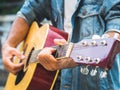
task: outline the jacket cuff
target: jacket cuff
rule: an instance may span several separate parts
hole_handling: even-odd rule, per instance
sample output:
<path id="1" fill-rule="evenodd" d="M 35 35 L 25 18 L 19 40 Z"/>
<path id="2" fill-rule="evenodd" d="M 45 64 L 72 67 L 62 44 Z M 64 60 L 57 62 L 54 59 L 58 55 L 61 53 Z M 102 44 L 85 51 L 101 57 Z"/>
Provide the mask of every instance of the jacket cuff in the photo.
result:
<path id="1" fill-rule="evenodd" d="M 114 31 L 120 33 L 120 18 L 116 18 L 118 19 L 113 19 L 108 21 L 106 24 L 106 32 Z"/>
<path id="2" fill-rule="evenodd" d="M 22 18 L 30 25 L 29 21 L 28 20 L 24 15 L 25 14 L 21 14 L 23 13 L 19 11 L 18 13 L 17 11 L 17 16 Z"/>

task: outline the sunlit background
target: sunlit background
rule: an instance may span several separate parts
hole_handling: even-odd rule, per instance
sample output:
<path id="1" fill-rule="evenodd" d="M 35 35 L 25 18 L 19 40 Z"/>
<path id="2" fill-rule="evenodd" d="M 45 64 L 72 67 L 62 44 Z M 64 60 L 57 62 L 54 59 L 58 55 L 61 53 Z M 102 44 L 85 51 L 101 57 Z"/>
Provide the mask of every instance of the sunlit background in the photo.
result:
<path id="1" fill-rule="evenodd" d="M 20 8 L 24 1 L 25 0 L 0 0 L 0 50 L 2 45 L 6 39 L 9 32 L 9 30 L 14 19 L 15 19 L 16 13 Z M 5 83 L 7 79 L 8 73 L 4 68 L 3 63 L 2 65 L 2 61 L 1 52 L 0 53 L 0 90 L 4 90 Z"/>

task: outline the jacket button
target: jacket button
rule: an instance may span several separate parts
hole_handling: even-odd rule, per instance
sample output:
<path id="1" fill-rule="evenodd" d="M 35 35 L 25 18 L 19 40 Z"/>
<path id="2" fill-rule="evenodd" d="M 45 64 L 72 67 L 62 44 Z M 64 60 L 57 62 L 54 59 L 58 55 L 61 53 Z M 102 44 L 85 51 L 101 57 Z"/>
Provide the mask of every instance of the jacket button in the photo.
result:
<path id="1" fill-rule="evenodd" d="M 87 12 L 85 9 L 82 13 L 83 17 L 84 16 L 88 13 Z"/>

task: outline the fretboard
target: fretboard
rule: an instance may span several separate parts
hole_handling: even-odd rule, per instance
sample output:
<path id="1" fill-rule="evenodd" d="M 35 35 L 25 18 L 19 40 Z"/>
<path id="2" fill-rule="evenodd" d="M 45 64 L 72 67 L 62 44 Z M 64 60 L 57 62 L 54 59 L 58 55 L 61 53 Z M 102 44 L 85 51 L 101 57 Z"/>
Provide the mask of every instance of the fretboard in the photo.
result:
<path id="1" fill-rule="evenodd" d="M 56 49 L 55 53 L 53 53 L 53 56 L 57 59 L 59 59 L 69 57 L 73 47 L 73 43 L 71 43 L 67 44 L 58 46 L 55 46 L 51 47 Z M 33 50 L 30 57 L 29 63 L 37 62 L 37 56 L 40 52 L 42 49 L 38 50 Z"/>

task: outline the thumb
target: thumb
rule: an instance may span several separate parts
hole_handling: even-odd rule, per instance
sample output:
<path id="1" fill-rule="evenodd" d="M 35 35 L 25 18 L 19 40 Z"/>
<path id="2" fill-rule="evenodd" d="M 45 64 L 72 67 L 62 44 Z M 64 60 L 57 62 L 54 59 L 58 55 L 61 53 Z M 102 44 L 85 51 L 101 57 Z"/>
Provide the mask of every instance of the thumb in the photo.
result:
<path id="1" fill-rule="evenodd" d="M 24 59 L 25 57 L 21 52 L 16 49 L 14 49 L 12 53 L 14 55 L 21 59 Z"/>

